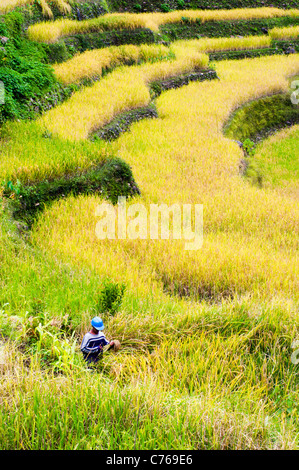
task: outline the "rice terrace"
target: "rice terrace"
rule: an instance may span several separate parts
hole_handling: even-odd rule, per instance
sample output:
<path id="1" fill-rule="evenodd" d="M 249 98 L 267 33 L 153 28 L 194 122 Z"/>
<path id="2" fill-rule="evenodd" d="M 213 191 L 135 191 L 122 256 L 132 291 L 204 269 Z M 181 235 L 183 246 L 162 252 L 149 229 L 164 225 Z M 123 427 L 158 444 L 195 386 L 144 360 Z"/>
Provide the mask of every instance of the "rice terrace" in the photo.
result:
<path id="1" fill-rule="evenodd" d="M 0 0 L 0 450 L 299 450 L 299 50 L 299 0 L 255 0 Z"/>

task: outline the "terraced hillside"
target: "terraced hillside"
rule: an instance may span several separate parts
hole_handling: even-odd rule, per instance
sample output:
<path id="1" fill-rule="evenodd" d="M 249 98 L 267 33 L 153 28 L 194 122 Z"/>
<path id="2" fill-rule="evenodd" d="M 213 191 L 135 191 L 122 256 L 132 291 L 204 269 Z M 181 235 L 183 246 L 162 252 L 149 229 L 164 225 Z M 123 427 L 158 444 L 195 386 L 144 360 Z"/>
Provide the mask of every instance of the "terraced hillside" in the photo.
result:
<path id="1" fill-rule="evenodd" d="M 5 91 L 0 109 L 0 178 L 1 183 L 0 280 L 1 370 L 0 449 L 298 449 L 298 240 L 299 6 L 297 2 L 241 2 L 209 1 L 131 2 L 3 1 L 0 19 L 0 77 Z M 94 315 L 102 315 L 108 339 L 119 339 L 123 347 L 116 353 L 106 352 L 95 370 L 89 370 L 80 353 L 80 342 Z M 170 226 L 188 237 L 177 236 L 178 231 L 160 232 L 146 218 L 154 204 L 162 211 L 171 206 Z M 197 215 L 190 211 L 190 233 L 175 212 L 184 205 L 203 207 L 203 240 L 196 239 Z M 123 221 L 119 197 L 126 197 L 126 231 L 114 230 Z M 103 202 L 109 222 L 103 225 Z"/>

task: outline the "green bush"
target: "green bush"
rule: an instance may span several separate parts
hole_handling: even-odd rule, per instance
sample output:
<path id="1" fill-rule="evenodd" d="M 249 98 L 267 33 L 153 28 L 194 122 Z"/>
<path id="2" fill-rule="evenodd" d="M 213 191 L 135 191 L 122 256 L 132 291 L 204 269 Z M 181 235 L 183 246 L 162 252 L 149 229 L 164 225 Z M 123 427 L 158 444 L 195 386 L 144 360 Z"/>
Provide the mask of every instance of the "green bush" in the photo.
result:
<path id="1" fill-rule="evenodd" d="M 243 143 L 243 149 L 247 156 L 251 157 L 254 156 L 255 152 L 255 143 L 251 141 L 251 140 L 247 138 Z"/>
<path id="2" fill-rule="evenodd" d="M 19 180 L 15 183 L 8 181 L 2 183 L 3 196 L 9 199 L 14 219 L 22 221 L 31 226 L 34 221 L 37 214 L 44 209 L 45 204 L 48 204 L 53 201 L 71 194 L 76 196 L 80 194 L 91 194 L 96 193 L 100 194 L 105 198 L 116 204 L 119 196 L 131 197 L 140 192 L 134 180 L 131 169 L 128 164 L 118 158 L 114 157 L 106 161 L 104 165 L 97 166 L 84 172 L 70 175 L 51 181 L 45 180 L 32 185 L 23 185 Z"/>
<path id="3" fill-rule="evenodd" d="M 171 10 L 170 6 L 168 4 L 164 3 L 162 3 L 160 7 L 163 13 L 164 12 L 170 12 Z"/>
<path id="4" fill-rule="evenodd" d="M 131 196 L 135 194 L 140 194 L 139 188 L 137 186 L 133 178 L 133 175 L 131 169 L 128 164 L 127 164 L 118 158 L 111 158 L 102 168 L 100 180 L 102 194 L 114 204 L 118 203 L 118 196 Z"/>
<path id="5" fill-rule="evenodd" d="M 45 44 L 43 45 L 45 53 L 46 53 L 47 57 L 47 62 L 51 64 L 52 63 L 60 63 L 65 61 L 72 57 L 73 53 L 72 55 L 67 49 L 65 42 L 62 40 L 52 44 Z"/>
<path id="6" fill-rule="evenodd" d="M 113 282 L 108 277 L 104 282 L 102 290 L 100 292 L 98 301 L 96 307 L 96 313 L 100 315 L 108 313 L 110 315 L 114 316 L 119 309 L 122 302 L 123 296 L 126 288 L 125 284 Z"/>
<path id="7" fill-rule="evenodd" d="M 238 140 L 242 142 L 246 139 L 250 139 L 254 141 L 266 135 L 271 131 L 299 122 L 299 108 L 292 104 L 289 94 L 278 94 L 253 101 L 241 107 L 234 112 L 230 118 L 229 122 L 224 127 L 224 132 L 227 137 Z"/>
<path id="8" fill-rule="evenodd" d="M 215 10 L 220 9 L 248 8 L 269 7 L 278 7 L 287 9 L 290 8 L 298 8 L 298 0 L 287 0 L 283 2 L 280 0 L 184 0 L 168 0 L 167 5 L 173 10 L 192 9 L 190 10 L 201 9 L 211 9 Z M 124 11 L 133 12 L 136 0 L 131 1 L 125 0 L 109 0 L 110 11 Z M 144 0 L 142 3 L 143 11 L 153 12 L 154 11 L 162 11 L 162 5 L 165 5 L 165 0 L 161 2 L 160 0 Z"/>
<path id="9" fill-rule="evenodd" d="M 5 92 L 5 103 L 0 106 L 0 123 L 10 119 L 24 119 L 32 117 L 32 113 L 28 106 L 31 100 L 41 97 L 53 86 L 56 81 L 52 68 L 45 63 L 46 55 L 43 47 L 34 44 L 25 38 L 22 33 L 23 16 L 18 12 L 12 12 L 4 17 L 0 22 L 0 35 L 6 39 L 1 48 L 1 54 L 0 81 L 4 82 Z"/>

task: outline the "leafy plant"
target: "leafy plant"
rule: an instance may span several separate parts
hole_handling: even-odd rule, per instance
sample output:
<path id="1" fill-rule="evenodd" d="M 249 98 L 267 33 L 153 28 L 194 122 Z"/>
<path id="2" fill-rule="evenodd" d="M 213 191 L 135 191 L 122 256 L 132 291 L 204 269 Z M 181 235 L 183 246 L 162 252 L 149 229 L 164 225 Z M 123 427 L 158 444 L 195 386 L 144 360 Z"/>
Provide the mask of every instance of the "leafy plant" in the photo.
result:
<path id="1" fill-rule="evenodd" d="M 166 3 L 162 3 L 160 7 L 163 12 L 170 12 L 171 10 L 170 6 Z"/>
<path id="2" fill-rule="evenodd" d="M 104 313 L 108 313 L 113 316 L 116 314 L 119 309 L 122 302 L 124 293 L 126 288 L 125 284 L 114 282 L 109 279 L 105 279 L 102 290 L 101 290 L 96 308 L 97 312 L 100 314 Z"/>
<path id="3" fill-rule="evenodd" d="M 44 209 L 44 205 L 71 194 L 75 195 L 99 193 L 114 204 L 116 204 L 119 196 L 132 197 L 137 194 L 140 194 L 140 190 L 134 180 L 131 168 L 125 162 L 115 157 L 108 160 L 103 164 L 97 166 L 87 171 L 71 175 L 67 175 L 59 179 L 52 181 L 44 180 L 33 185 L 23 185 L 18 179 L 16 183 L 10 181 L 2 183 L 2 196 L 10 200 L 14 218 L 26 222 L 30 227 L 33 222 L 38 212 Z"/>
<path id="4" fill-rule="evenodd" d="M 247 156 L 251 157 L 254 156 L 255 152 L 255 143 L 251 140 L 248 137 L 243 143 L 243 148 Z"/>
<path id="5" fill-rule="evenodd" d="M 22 186 L 21 182 L 18 179 L 15 184 L 11 181 L 3 181 L 1 185 L 1 189 L 0 194 L 10 198 L 13 199 L 15 199 L 15 197 L 20 195 L 21 190 Z"/>
<path id="6" fill-rule="evenodd" d="M 12 12 L 4 17 L 0 24 L 0 37 L 2 34 L 6 41 L 1 45 L 0 64 L 0 79 L 3 83 L 5 88 L 5 103 L 0 106 L 0 123 L 7 120 L 18 119 L 24 119 L 32 117 L 32 112 L 28 106 L 31 100 L 38 98 L 42 98 L 44 93 L 52 87 L 56 81 L 52 68 L 46 62 L 46 55 L 43 46 L 33 43 L 23 36 L 22 27 L 24 19 L 22 15 L 18 12 Z"/>

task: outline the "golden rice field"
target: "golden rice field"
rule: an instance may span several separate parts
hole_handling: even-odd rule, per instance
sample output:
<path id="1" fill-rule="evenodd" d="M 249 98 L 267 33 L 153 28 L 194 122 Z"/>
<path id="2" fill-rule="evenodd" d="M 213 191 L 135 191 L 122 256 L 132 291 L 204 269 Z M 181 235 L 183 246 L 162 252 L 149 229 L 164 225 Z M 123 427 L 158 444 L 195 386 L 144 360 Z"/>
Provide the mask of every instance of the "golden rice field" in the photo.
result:
<path id="1" fill-rule="evenodd" d="M 6 13 L 12 10 L 17 7 L 22 6 L 33 4 L 35 0 L 1 0 L 0 13 Z M 39 0 L 39 3 L 42 9 L 42 12 L 45 17 L 52 18 L 53 14 L 51 9 L 49 5 L 49 0 Z M 60 10 L 65 13 L 70 11 L 70 2 L 67 0 L 66 1 L 62 0 L 51 0 Z"/>
<path id="2" fill-rule="evenodd" d="M 295 157 L 298 151 L 297 142 L 299 129 L 298 124 L 289 128 L 281 131 L 265 140 L 257 147 L 257 151 L 255 155 L 255 164 L 258 165 L 263 174 L 267 174 L 267 177 L 264 181 L 264 186 L 284 192 L 289 196 L 293 197 L 298 201 L 298 185 L 297 183 L 299 175 L 299 159 Z M 271 171 L 267 170 L 271 167 Z"/>
<path id="3" fill-rule="evenodd" d="M 171 57 L 171 51 L 168 47 L 161 45 L 145 45 L 138 46 L 134 45 L 114 46 L 107 48 L 93 50 L 89 50 L 81 54 L 76 54 L 72 59 L 58 64 L 54 64 L 55 75 L 62 83 L 67 84 L 79 82 L 83 79 L 87 78 L 91 79 L 101 77 L 104 71 L 115 68 L 117 66 L 128 64 L 137 64 L 141 62 L 148 62 L 161 60 L 165 60 Z"/>
<path id="4" fill-rule="evenodd" d="M 297 26 L 292 26 L 294 27 L 282 28 L 274 28 L 268 32 L 273 39 L 287 39 L 298 38 L 299 34 L 299 27 Z"/>
<path id="5" fill-rule="evenodd" d="M 225 138 L 221 129 L 231 113 L 241 104 L 265 95 L 286 91 L 288 87 L 287 77 L 298 72 L 298 54 L 287 57 L 270 57 L 217 63 L 216 68 L 220 81 L 197 84 L 163 94 L 157 101 L 159 119 L 134 125 L 132 132 L 123 136 L 109 147 L 130 164 L 142 191 L 142 203 L 203 203 L 205 235 L 202 250 L 186 253 L 181 242 L 150 241 L 98 242 L 94 233 L 97 220 L 94 214 L 99 198 L 83 198 L 56 203 L 41 219 L 35 237 L 42 240 L 44 246 L 63 257 L 69 257 L 78 264 L 87 263 L 103 275 L 110 265 L 110 274 L 129 283 L 132 287 L 140 284 L 149 289 L 157 283 L 168 288 L 202 293 L 209 292 L 211 296 L 243 294 L 253 292 L 258 296 L 280 295 L 298 297 L 298 207 L 295 201 L 278 192 L 257 189 L 244 182 L 238 174 L 238 163 L 241 158 L 241 151 L 237 144 Z M 44 124 L 53 132 L 60 132 L 60 137 L 74 139 L 71 126 L 76 130 L 78 138 L 87 137 L 86 125 L 82 120 L 82 111 L 90 107 L 85 100 L 81 112 L 65 111 L 62 105 L 44 116 Z M 131 86 L 133 67 L 122 71 L 128 79 L 122 79 L 119 95 L 126 101 L 125 90 Z M 144 66 L 152 74 L 157 72 L 156 64 Z M 97 95 L 91 87 L 90 102 L 94 103 Z M 116 87 L 112 73 L 107 80 L 107 90 L 109 81 Z M 66 125 L 70 131 L 68 135 L 62 133 Z M 76 104 L 75 111 L 80 107 Z"/>
<path id="6" fill-rule="evenodd" d="M 40 124 L 45 127 L 55 135 L 63 139 L 78 140 L 87 138 L 91 132 L 109 122 L 119 113 L 149 104 L 150 100 L 150 94 L 147 83 L 185 73 L 190 72 L 196 67 L 206 67 L 209 61 L 209 56 L 191 50 L 184 54 L 181 49 L 181 58 L 178 52 L 176 61 L 165 61 L 129 67 L 121 67 L 89 88 L 84 89 L 71 97 L 68 101 L 46 113 L 40 120 Z"/>
<path id="7" fill-rule="evenodd" d="M 203 52 L 205 53 L 219 51 L 225 51 L 249 49 L 257 49 L 271 46 L 271 38 L 267 36 L 246 36 L 248 37 L 212 38 L 204 38 L 192 40 L 186 41 L 188 40 L 174 41 L 171 46 L 175 51 L 177 47 L 193 48 L 199 52 Z"/>
<path id="8" fill-rule="evenodd" d="M 266 176 L 260 188 L 240 173 L 239 163 L 245 156 L 237 142 L 224 136 L 224 127 L 234 111 L 253 100 L 290 91 L 290 79 L 299 75 L 299 53 L 210 63 L 209 52 L 270 48 L 273 38 L 297 38 L 297 28 L 284 28 L 277 33 L 274 29 L 269 35 L 178 41 L 165 45 L 127 45 L 87 51 L 53 67 L 56 76 L 63 85 L 96 79 L 60 104 L 30 122 L 7 122 L 1 130 L 0 179 L 29 183 L 66 177 L 117 156 L 129 164 L 142 194 L 127 201 L 127 232 L 132 238 L 98 239 L 99 205 L 105 201 L 99 194 L 64 197 L 44 208 L 29 232 L 17 224 L 3 202 L 0 206 L 0 449 L 95 450 L 186 450 L 299 449 L 298 406 L 298 366 L 294 340 L 299 338 L 299 288 L 298 124 L 280 131 L 256 144 L 254 163 Z M 157 31 L 161 24 L 181 21 L 182 15 L 204 21 L 298 15 L 299 10 L 257 9 L 186 11 L 144 14 L 113 14 L 86 21 L 59 20 L 30 26 L 29 34 L 32 39 L 51 42 L 73 32 L 142 26 Z M 186 239 L 150 239 L 138 223 L 140 214 L 149 212 L 151 204 L 203 204 L 203 242 L 199 249 L 186 250 Z M 106 278 L 126 286 L 123 302 L 114 317 L 101 310 L 108 339 L 120 339 L 122 347 L 118 353 L 106 353 L 96 371 L 88 370 L 80 354 L 80 342 L 97 310 L 98 294 Z M 215 67 L 218 79 L 194 83 L 162 93 L 155 101 L 158 117 L 137 122 L 112 142 L 88 139 L 92 133 L 126 111 L 146 106 L 152 101 L 149 83 Z M 5 9 L 14 3 L 4 0 Z"/>
<path id="9" fill-rule="evenodd" d="M 117 13 L 107 14 L 100 17 L 87 20 L 79 21 L 67 19 L 60 19 L 53 22 L 44 22 L 35 24 L 29 27 L 28 32 L 29 38 L 35 41 L 39 41 L 51 43 L 57 41 L 59 38 L 73 34 L 87 32 L 98 31 L 100 32 L 115 29 L 125 29 L 148 28 L 155 32 L 159 31 L 159 26 L 170 23 L 178 23 L 183 21 L 182 18 L 187 17 L 191 21 L 195 21 L 199 19 L 203 22 L 210 21 L 222 21 L 245 20 L 261 18 L 270 18 L 288 16 L 298 17 L 299 13 L 298 9 L 283 10 L 278 8 L 263 7 L 261 8 L 249 8 L 226 10 L 184 10 L 174 11 L 167 13 L 143 13 L 139 14 L 129 13 Z"/>
<path id="10" fill-rule="evenodd" d="M 196 66 L 204 67 L 208 66 L 208 57 L 203 53 L 231 49 L 239 50 L 269 46 L 269 39 L 266 35 L 240 38 L 205 38 L 187 41 L 176 41 L 169 47 L 158 45 L 127 45 L 90 51 L 80 54 L 61 64 L 54 65 L 55 74 L 60 81 L 66 84 L 76 82 L 86 78 L 100 77 L 104 70 L 111 69 L 126 63 L 137 63 L 135 68 L 129 67 L 119 68 L 99 82 L 75 95 L 69 100 L 46 114 L 34 124 L 17 124 L 8 132 L 13 134 L 3 147 L 0 165 L 1 173 L 8 178 L 21 178 L 28 181 L 48 175 L 53 177 L 66 171 L 77 163 L 85 167 L 95 161 L 94 147 L 87 142 L 83 145 L 79 142 L 80 136 L 87 137 L 94 128 L 108 122 L 122 110 L 129 109 L 133 106 L 141 106 L 148 103 L 150 98 L 147 82 L 191 70 Z M 70 155 L 68 148 L 57 140 L 52 144 L 39 137 L 46 131 L 51 131 L 57 136 L 78 141 L 78 145 L 74 143 Z M 107 85 L 114 92 L 114 108 L 107 92 Z M 85 122 L 85 130 L 79 127 L 72 109 L 77 113 L 77 119 Z M 130 80 L 126 80 L 126 91 L 121 80 L 126 74 L 130 74 Z M 115 93 L 118 89 L 121 96 L 119 100 Z M 149 64 L 138 65 L 141 61 Z M 89 106 L 91 100 L 94 107 Z M 46 151 L 48 143 L 50 151 Z M 103 158 L 97 156 L 96 161 Z M 27 142 L 24 147 L 22 142 Z M 21 139 L 16 137 L 22 135 Z"/>
<path id="11" fill-rule="evenodd" d="M 17 7 L 23 7 L 21 6 L 31 5 L 36 0 L 1 0 L 0 13 L 6 13 L 12 10 Z M 48 18 L 53 18 L 53 14 L 51 9 L 49 5 L 49 0 L 39 0 L 39 5 L 41 6 L 43 15 Z M 62 0 L 51 0 L 52 3 L 56 4 L 60 11 L 67 14 L 70 10 L 70 2 L 67 0 L 66 1 Z"/>

